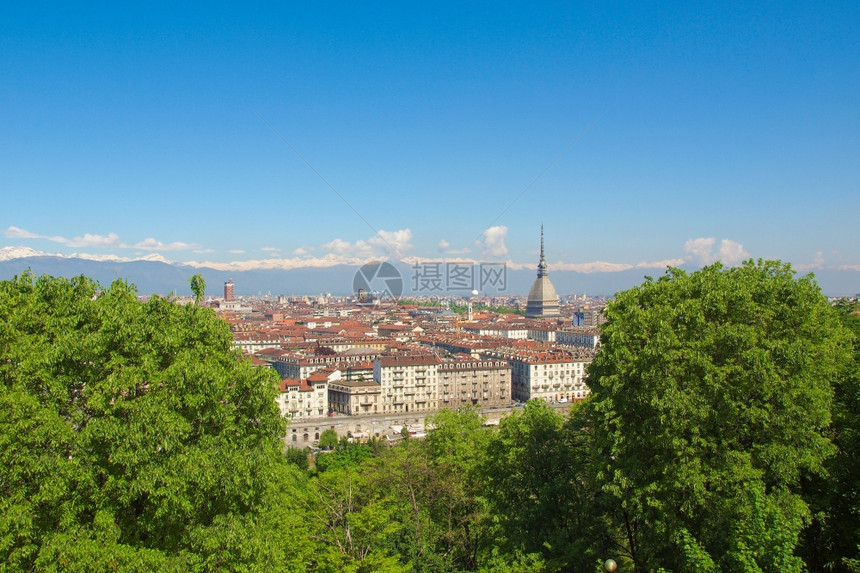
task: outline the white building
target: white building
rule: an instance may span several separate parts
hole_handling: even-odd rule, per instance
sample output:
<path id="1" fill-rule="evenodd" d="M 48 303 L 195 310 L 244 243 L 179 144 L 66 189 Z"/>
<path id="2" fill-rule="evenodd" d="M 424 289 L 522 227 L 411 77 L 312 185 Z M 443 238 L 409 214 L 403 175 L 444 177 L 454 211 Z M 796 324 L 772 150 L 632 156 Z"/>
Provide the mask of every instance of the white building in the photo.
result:
<path id="1" fill-rule="evenodd" d="M 380 384 L 374 380 L 368 378 L 367 380 L 342 380 L 334 381 L 329 384 L 329 404 L 332 411 L 352 416 L 371 415 L 379 413 L 379 403 L 382 390 Z"/>
<path id="2" fill-rule="evenodd" d="M 438 406 L 438 372 L 441 361 L 436 355 L 387 355 L 377 357 L 374 361 L 374 378 L 381 386 L 380 404 L 380 413 L 401 412 L 423 412 L 436 410 Z"/>
<path id="3" fill-rule="evenodd" d="M 233 334 L 233 345 L 241 350 L 244 354 L 252 354 L 264 349 L 275 348 L 280 348 L 284 342 L 283 339 L 276 334 L 255 332 L 247 333 L 239 332 Z"/>
<path id="4" fill-rule="evenodd" d="M 268 362 L 272 365 L 282 378 L 305 379 L 320 369 L 345 369 L 351 366 L 371 362 L 378 356 L 379 352 L 368 348 L 339 354 L 311 355 L 305 355 L 299 352 L 284 351 L 279 353 L 275 352 L 260 353 L 259 358 Z"/>
<path id="5" fill-rule="evenodd" d="M 523 324 L 485 323 L 475 323 L 473 324 L 467 324 L 463 325 L 463 330 L 469 333 L 472 333 L 480 337 L 501 338 L 524 340 L 528 338 L 529 333 L 529 329 L 527 325 Z"/>
<path id="6" fill-rule="evenodd" d="M 560 349 L 535 351 L 531 350 L 517 350 L 508 348 L 497 350 L 487 351 L 484 355 L 488 357 L 506 359 L 512 369 L 512 396 L 514 400 L 524 401 L 536 398 L 549 402 L 582 400 L 590 391 L 585 382 L 587 366 L 592 360 L 596 351 L 588 349 L 564 350 Z"/>
<path id="7" fill-rule="evenodd" d="M 298 379 L 286 378 L 281 381 L 279 396 L 275 397 L 282 415 L 295 419 L 327 416 L 329 410 L 329 399 L 328 394 L 330 382 L 340 380 L 340 371 L 315 372 L 306 379 Z"/>
<path id="8" fill-rule="evenodd" d="M 547 327 L 542 327 L 538 328 L 533 328 L 528 331 L 528 339 L 537 341 L 552 343 L 556 342 L 557 331 L 555 329 Z"/>
<path id="9" fill-rule="evenodd" d="M 599 346 L 600 338 L 599 330 L 595 328 L 581 327 L 573 327 L 571 328 L 563 329 L 556 332 L 556 343 L 561 345 L 574 347 L 589 348 L 596 348 Z"/>

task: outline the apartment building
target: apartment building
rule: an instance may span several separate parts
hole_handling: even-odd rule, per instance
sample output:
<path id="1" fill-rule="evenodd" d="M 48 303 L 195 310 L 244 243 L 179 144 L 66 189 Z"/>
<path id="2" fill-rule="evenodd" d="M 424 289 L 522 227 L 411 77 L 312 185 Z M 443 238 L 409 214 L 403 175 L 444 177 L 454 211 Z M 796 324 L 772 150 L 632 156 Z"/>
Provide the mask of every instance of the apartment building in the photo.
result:
<path id="1" fill-rule="evenodd" d="M 380 413 L 379 407 L 382 390 L 381 384 L 371 378 L 360 380 L 347 380 L 343 379 L 329 383 L 329 406 L 332 411 L 352 416 L 370 415 Z"/>
<path id="2" fill-rule="evenodd" d="M 511 348 L 487 351 L 484 356 L 489 358 L 506 360 L 512 369 L 512 399 L 519 401 L 525 401 L 531 399 L 540 399 L 550 402 L 579 400 L 587 396 L 589 390 L 585 382 L 587 365 L 591 362 L 595 354 L 595 350 L 582 348 L 568 349 L 519 350 Z"/>
<path id="3" fill-rule="evenodd" d="M 579 327 L 573 327 L 556 331 L 556 343 L 562 345 L 567 346 L 587 348 L 597 348 L 600 341 L 600 337 L 599 330 L 595 328 Z"/>
<path id="4" fill-rule="evenodd" d="M 511 378 L 512 370 L 507 361 L 498 359 L 484 359 L 474 358 L 468 355 L 459 355 L 453 359 L 441 361 L 438 371 L 438 408 L 454 408 L 470 405 L 480 405 L 484 407 L 494 407 L 511 405 Z"/>
<path id="5" fill-rule="evenodd" d="M 438 356 L 430 354 L 397 354 L 379 356 L 374 361 L 374 378 L 381 386 L 379 409 L 381 413 L 402 412 L 423 412 L 436 410 L 438 406 L 438 372 L 441 361 Z"/>
<path id="6" fill-rule="evenodd" d="M 371 349 L 364 351 L 356 351 L 337 354 L 307 355 L 299 352 L 283 351 L 279 352 L 269 351 L 257 353 L 257 357 L 270 363 L 282 378 L 305 379 L 318 370 L 328 368 L 345 369 L 353 365 L 363 364 L 371 362 L 379 355 L 378 351 Z"/>
<path id="7" fill-rule="evenodd" d="M 320 372 L 315 372 L 306 379 L 300 379 L 286 378 L 281 381 L 279 394 L 276 399 L 282 416 L 287 416 L 294 419 L 326 416 L 329 411 L 329 384 L 340 379 L 340 372 L 335 370 Z"/>

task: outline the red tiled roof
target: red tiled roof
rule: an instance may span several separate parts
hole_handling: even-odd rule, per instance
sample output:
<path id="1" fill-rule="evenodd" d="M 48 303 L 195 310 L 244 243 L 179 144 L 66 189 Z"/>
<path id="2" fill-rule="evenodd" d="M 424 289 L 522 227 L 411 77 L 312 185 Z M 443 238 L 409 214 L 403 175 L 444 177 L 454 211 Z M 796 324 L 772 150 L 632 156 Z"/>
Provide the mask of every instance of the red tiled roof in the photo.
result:
<path id="1" fill-rule="evenodd" d="M 288 392 L 298 387 L 298 391 L 303 392 L 313 391 L 313 387 L 305 380 L 295 379 L 286 378 L 288 379 L 282 379 L 280 389 L 281 392 Z"/>

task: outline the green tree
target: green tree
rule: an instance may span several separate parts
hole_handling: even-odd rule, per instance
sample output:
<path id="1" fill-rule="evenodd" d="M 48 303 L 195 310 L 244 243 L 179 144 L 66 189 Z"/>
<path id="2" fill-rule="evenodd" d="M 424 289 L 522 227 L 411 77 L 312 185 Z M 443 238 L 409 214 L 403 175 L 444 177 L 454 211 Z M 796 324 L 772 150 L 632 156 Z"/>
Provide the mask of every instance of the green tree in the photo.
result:
<path id="1" fill-rule="evenodd" d="M 403 526 L 396 518 L 397 502 L 385 492 L 368 484 L 366 475 L 355 466 L 340 466 L 331 468 L 310 481 L 302 499 L 304 503 L 305 526 L 317 543 L 315 555 L 306 562 L 307 570 L 333 572 L 347 571 L 357 573 L 369 573 L 380 571 L 395 573 L 409 571 L 409 566 L 401 562 L 400 556 L 393 548 L 393 541 Z"/>
<path id="2" fill-rule="evenodd" d="M 607 307 L 601 350 L 589 369 L 588 425 L 593 429 L 598 478 L 605 492 L 614 497 L 614 513 L 629 555 L 637 569 L 683 571 L 801 571 L 802 563 L 793 553 L 809 509 L 798 494 L 802 476 L 821 471 L 823 461 L 834 449 L 825 433 L 830 420 L 832 388 L 851 356 L 847 333 L 811 276 L 796 278 L 789 265 L 776 262 L 750 262 L 730 270 L 716 264 L 691 274 L 672 268 L 664 276 L 617 295 Z"/>
<path id="3" fill-rule="evenodd" d="M 332 451 L 317 454 L 315 463 L 317 472 L 324 472 L 336 468 L 357 468 L 362 466 L 363 462 L 372 456 L 373 452 L 369 445 L 358 443 L 348 443 Z"/>
<path id="4" fill-rule="evenodd" d="M 450 556 L 451 561 L 460 569 L 476 570 L 489 541 L 488 528 L 491 518 L 480 495 L 484 488 L 485 480 L 479 464 L 485 459 L 491 435 L 490 429 L 484 426 L 486 419 L 477 409 L 465 407 L 456 411 L 444 409 L 427 418 L 429 431 L 423 443 L 429 458 L 431 503 L 428 504 L 430 517 L 437 529 L 436 553 Z"/>
<path id="5" fill-rule="evenodd" d="M 305 450 L 297 448 L 287 448 L 284 455 L 286 460 L 300 469 L 306 471 L 309 467 L 308 455 Z"/>
<path id="6" fill-rule="evenodd" d="M 324 430 L 320 436 L 318 444 L 320 448 L 329 450 L 333 449 L 337 447 L 339 442 L 338 436 L 336 431 L 330 428 L 325 430 Z"/>
<path id="7" fill-rule="evenodd" d="M 192 305 L 179 306 L 156 296 L 140 304 L 133 288 L 119 280 L 106 289 L 84 277 L 68 280 L 27 274 L 0 283 L 0 570 L 100 570 L 115 567 L 128 570 L 205 569 L 210 550 L 224 545 L 217 540 L 224 531 L 261 532 L 257 515 L 274 506 L 273 497 L 294 479 L 281 454 L 284 425 L 274 403 L 277 375 L 272 370 L 256 369 L 233 349 L 230 330 L 212 311 Z"/>
<path id="8" fill-rule="evenodd" d="M 810 571 L 860 572 L 860 301 L 840 300 L 835 306 L 843 323 L 852 333 L 853 359 L 851 366 L 835 385 L 833 413 L 830 435 L 838 449 L 837 454 L 826 461 L 827 475 L 810 481 L 805 487 L 808 499 L 813 511 L 813 520 L 804 533 L 804 541 L 801 553 Z"/>
<path id="9" fill-rule="evenodd" d="M 486 488 L 484 492 L 499 528 L 494 542 L 504 556 L 542 556 L 547 570 L 588 571 L 599 557 L 610 555 L 602 507 L 597 506 L 597 488 L 590 477 L 591 461 L 591 436 L 576 407 L 568 421 L 551 406 L 541 400 L 531 400 L 522 409 L 501 420 L 498 433 L 493 436 L 487 450 L 483 471 L 486 476 Z"/>
<path id="10" fill-rule="evenodd" d="M 451 570 L 451 559 L 436 548 L 435 526 L 430 515 L 429 500 L 434 497 L 429 459 L 422 440 L 409 439 L 402 441 L 366 465 L 363 473 L 367 478 L 367 486 L 375 491 L 383 492 L 394 501 L 392 518 L 403 526 L 393 540 L 393 546 L 403 559 L 418 570 L 447 571 Z"/>
<path id="11" fill-rule="evenodd" d="M 206 285 L 204 277 L 200 274 L 194 274 L 188 281 L 195 298 L 195 304 L 199 305 L 204 297 Z"/>

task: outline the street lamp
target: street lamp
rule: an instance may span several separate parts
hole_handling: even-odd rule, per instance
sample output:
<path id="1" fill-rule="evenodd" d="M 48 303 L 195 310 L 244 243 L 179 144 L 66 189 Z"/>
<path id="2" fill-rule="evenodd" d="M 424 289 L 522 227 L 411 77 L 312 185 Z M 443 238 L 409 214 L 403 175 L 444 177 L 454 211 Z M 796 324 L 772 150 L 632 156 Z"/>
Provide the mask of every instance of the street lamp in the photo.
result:
<path id="1" fill-rule="evenodd" d="M 603 567 L 606 572 L 609 573 L 615 572 L 617 568 L 617 564 L 612 558 L 608 559 L 603 563 Z"/>

